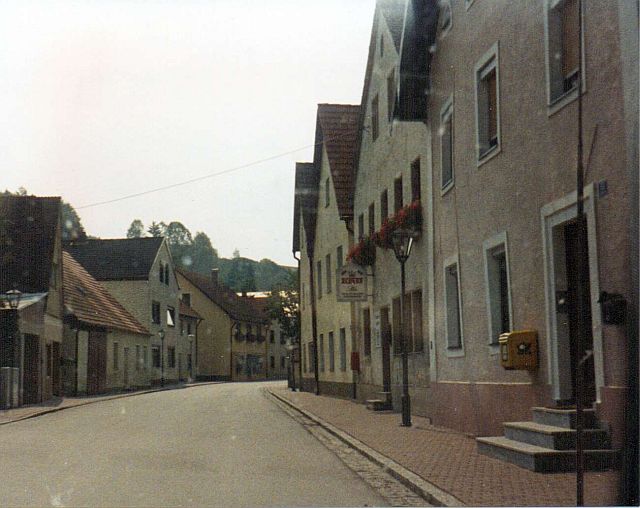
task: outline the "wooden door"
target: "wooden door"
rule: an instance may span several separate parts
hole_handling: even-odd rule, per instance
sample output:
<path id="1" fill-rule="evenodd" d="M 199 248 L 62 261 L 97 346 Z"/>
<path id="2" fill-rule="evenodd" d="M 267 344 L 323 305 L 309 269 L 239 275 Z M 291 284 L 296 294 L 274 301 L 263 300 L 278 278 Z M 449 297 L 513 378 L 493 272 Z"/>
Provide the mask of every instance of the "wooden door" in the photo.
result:
<path id="1" fill-rule="evenodd" d="M 24 334 L 24 362 L 23 385 L 23 404 L 31 404 L 40 402 L 38 394 L 39 390 L 40 370 L 40 340 L 38 336 L 29 334 Z"/>
<path id="2" fill-rule="evenodd" d="M 87 373 L 87 394 L 96 394 L 104 392 L 106 388 L 106 332 L 92 331 L 89 333 L 88 346 Z"/>

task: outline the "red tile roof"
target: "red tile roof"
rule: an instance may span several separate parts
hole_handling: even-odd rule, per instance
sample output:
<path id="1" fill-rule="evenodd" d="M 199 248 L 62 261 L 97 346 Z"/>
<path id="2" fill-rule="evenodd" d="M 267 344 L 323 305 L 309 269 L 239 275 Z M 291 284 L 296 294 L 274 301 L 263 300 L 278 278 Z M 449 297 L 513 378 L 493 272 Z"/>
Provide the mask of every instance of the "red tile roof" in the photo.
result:
<path id="1" fill-rule="evenodd" d="M 317 174 L 313 163 L 308 163 L 296 162 L 294 204 L 293 241 L 293 253 L 301 251 L 300 238 L 300 222 L 302 218 L 302 225 L 307 233 L 305 249 L 312 250 L 312 245 L 308 244 L 314 240 L 314 235 L 308 232 L 315 230 L 315 218 L 317 211 L 318 187 Z"/>
<path id="2" fill-rule="evenodd" d="M 67 252 L 63 252 L 63 288 L 65 311 L 66 315 L 71 315 L 81 322 L 89 325 L 115 329 L 143 335 L 150 335 L 148 331 L 96 280 Z"/>
<path id="3" fill-rule="evenodd" d="M 339 213 L 341 218 L 348 218 L 353 217 L 353 199 L 355 179 L 355 154 L 358 137 L 358 122 L 360 109 L 360 105 L 319 104 L 317 113 L 316 142 L 317 148 L 322 142 L 326 150 L 338 206 Z M 322 153 L 317 150 L 314 159 L 318 172 L 321 159 L 318 155 Z"/>

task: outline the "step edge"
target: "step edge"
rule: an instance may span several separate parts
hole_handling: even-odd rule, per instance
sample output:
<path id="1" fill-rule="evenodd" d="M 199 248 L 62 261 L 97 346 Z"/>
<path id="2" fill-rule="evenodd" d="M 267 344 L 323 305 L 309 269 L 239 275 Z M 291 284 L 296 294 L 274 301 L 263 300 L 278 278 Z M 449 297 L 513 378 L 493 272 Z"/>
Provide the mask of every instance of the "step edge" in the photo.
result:
<path id="1" fill-rule="evenodd" d="M 538 455 L 575 455 L 576 450 L 558 450 L 546 448 L 498 436 L 499 437 L 479 437 L 475 440 L 483 444 L 495 446 L 505 449 L 533 456 Z M 589 449 L 584 451 L 585 454 L 600 454 L 611 455 L 619 453 L 619 450 L 609 449 Z"/>

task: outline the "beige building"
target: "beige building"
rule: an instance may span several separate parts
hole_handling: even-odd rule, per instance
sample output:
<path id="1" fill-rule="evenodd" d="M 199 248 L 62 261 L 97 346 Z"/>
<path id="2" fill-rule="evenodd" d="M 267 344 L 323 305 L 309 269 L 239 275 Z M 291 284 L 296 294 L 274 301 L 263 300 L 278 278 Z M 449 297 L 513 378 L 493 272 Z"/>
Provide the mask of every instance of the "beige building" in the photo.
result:
<path id="1" fill-rule="evenodd" d="M 308 390 L 315 390 L 316 365 L 320 392 L 347 397 L 353 396 L 355 378 L 350 367 L 350 354 L 357 349 L 352 327 L 352 304 L 337 301 L 336 293 L 337 289 L 336 272 L 344 263 L 352 243 L 354 163 L 359 106 L 320 104 L 318 108 L 316 130 L 316 147 L 313 164 L 299 164 L 297 168 L 293 250 L 300 253 L 300 297 L 303 386 Z"/>
<path id="2" fill-rule="evenodd" d="M 433 311 L 432 286 L 432 270 L 433 238 L 431 224 L 431 158 L 429 127 L 422 122 L 405 122 L 394 119 L 399 73 L 399 55 L 405 9 L 405 0 L 378 2 L 375 13 L 362 97 L 354 199 L 354 229 L 357 240 L 372 239 L 376 245 L 375 262 L 370 269 L 370 296 L 367 302 L 356 304 L 355 321 L 361 358 L 361 371 L 359 379 L 359 399 L 381 400 L 399 411 L 402 388 L 400 310 L 400 265 L 389 242 L 391 233 L 400 216 L 409 210 L 426 221 L 414 225 L 419 236 L 415 239 L 410 256 L 406 264 L 405 331 L 407 338 L 409 386 L 413 412 L 424 415 L 427 391 L 430 381 L 430 361 L 429 348 L 432 337 L 429 328 Z"/>
<path id="3" fill-rule="evenodd" d="M 178 268 L 177 273 L 183 300 L 187 297 L 192 307 L 201 318 L 198 328 L 196 347 L 197 368 L 196 379 L 203 380 L 223 380 L 240 381 L 265 379 L 267 374 L 267 347 L 268 321 L 259 309 L 254 306 L 251 300 L 237 295 L 218 280 L 218 270 L 213 270 L 210 277 Z"/>
<path id="4" fill-rule="evenodd" d="M 151 382 L 151 370 L 144 360 L 150 348 L 150 334 L 125 308 L 68 253 L 63 252 L 63 268 L 65 319 L 62 352 L 62 380 L 64 393 L 68 395 L 95 394 L 109 391 L 135 389 L 149 386 Z"/>
<path id="5" fill-rule="evenodd" d="M 148 356 L 143 355 L 142 361 L 150 371 L 152 384 L 157 384 L 177 382 L 187 371 L 187 356 L 190 350 L 189 339 L 180 335 L 179 318 L 180 292 L 169 248 L 164 238 L 153 237 L 125 239 L 91 240 L 72 242 L 65 249 L 128 310 L 151 334 Z"/>

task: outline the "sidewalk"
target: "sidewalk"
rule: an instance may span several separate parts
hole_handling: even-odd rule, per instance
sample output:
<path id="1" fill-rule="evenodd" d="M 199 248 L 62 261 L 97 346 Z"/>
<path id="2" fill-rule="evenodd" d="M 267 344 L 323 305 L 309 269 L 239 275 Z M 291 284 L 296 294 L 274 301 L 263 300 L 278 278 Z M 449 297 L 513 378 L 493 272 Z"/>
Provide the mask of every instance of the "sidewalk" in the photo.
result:
<path id="1" fill-rule="evenodd" d="M 454 496 L 467 505 L 484 506 L 575 506 L 575 473 L 551 474 L 534 473 L 511 464 L 478 454 L 474 438 L 449 429 L 430 425 L 425 418 L 413 417 L 413 426 L 409 428 L 400 427 L 400 414 L 368 411 L 365 406 L 346 400 L 314 395 L 306 392 L 292 392 L 284 388 L 271 388 L 271 392 L 289 401 L 299 408 L 309 412 L 391 459 L 436 487 Z M 585 504 L 590 505 L 615 505 L 619 478 L 619 472 L 610 471 L 601 473 L 585 473 Z"/>
<path id="2" fill-rule="evenodd" d="M 69 408 L 81 406 L 98 402 L 140 395 L 162 391 L 214 384 L 220 383 L 218 382 L 198 382 L 193 383 L 184 383 L 151 388 L 142 390 L 106 394 L 91 396 L 65 397 L 55 397 L 45 402 L 6 410 L 0 410 L 0 425 L 6 424 L 35 417 Z"/>

